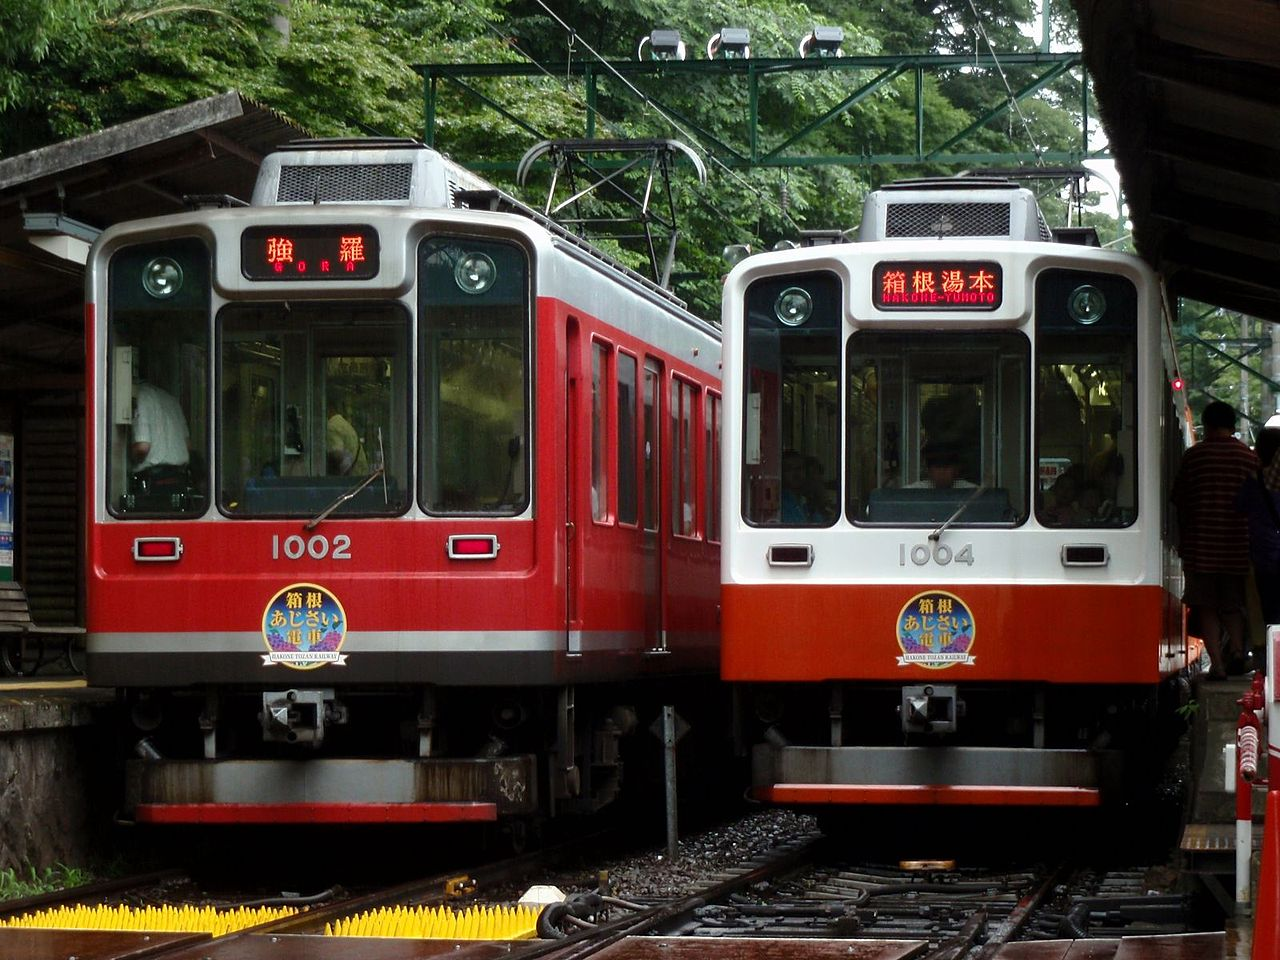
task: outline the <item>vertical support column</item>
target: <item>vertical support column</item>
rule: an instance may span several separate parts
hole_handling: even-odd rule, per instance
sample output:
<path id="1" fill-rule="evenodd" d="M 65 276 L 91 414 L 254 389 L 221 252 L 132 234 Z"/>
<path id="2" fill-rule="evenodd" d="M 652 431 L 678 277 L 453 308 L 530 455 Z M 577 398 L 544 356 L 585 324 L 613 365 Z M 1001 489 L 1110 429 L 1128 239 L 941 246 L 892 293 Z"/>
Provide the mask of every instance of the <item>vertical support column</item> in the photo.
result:
<path id="1" fill-rule="evenodd" d="M 678 839 L 676 746 L 678 738 L 676 711 L 674 705 L 663 705 L 662 710 L 662 739 L 664 758 L 664 771 L 666 818 L 667 846 L 668 857 L 674 859 L 677 853 Z"/>

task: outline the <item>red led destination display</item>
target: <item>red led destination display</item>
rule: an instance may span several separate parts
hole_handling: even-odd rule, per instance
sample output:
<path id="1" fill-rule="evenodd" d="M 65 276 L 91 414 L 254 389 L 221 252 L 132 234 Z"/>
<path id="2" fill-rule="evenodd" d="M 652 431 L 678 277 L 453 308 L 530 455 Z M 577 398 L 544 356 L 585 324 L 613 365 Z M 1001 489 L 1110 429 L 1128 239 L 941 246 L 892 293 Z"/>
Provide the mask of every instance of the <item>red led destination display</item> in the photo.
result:
<path id="1" fill-rule="evenodd" d="M 376 231 L 370 226 L 282 226 L 249 227 L 241 234 L 242 274 L 250 280 L 335 280 L 369 279 L 377 274 L 379 267 L 379 245 Z"/>
<path id="2" fill-rule="evenodd" d="M 968 261 L 901 261 L 877 263 L 873 271 L 872 297 L 874 306 L 881 309 L 941 309 L 994 310 L 1000 306 L 1003 294 L 1001 266 L 994 262 Z"/>

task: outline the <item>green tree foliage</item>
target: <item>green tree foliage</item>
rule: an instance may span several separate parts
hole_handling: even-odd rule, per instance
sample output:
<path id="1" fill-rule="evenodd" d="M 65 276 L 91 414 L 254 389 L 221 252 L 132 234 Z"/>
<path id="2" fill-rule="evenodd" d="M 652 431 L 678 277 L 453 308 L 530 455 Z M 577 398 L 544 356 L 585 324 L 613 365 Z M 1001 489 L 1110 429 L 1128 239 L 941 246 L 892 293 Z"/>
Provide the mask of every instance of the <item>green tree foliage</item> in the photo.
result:
<path id="1" fill-rule="evenodd" d="M 793 57 L 800 38 L 817 24 L 842 26 L 846 55 L 1032 50 L 1038 41 L 1023 33 L 1034 12 L 1031 0 L 888 0 L 873 6 L 809 0 L 387 0 L 46 0 L 30 4 L 9 3 L 0 18 L 0 155 L 11 155 L 234 88 L 319 135 L 422 136 L 424 88 L 415 63 L 535 62 L 546 68 L 540 79 L 491 77 L 437 88 L 435 144 L 465 165 L 516 160 L 539 139 L 585 136 L 588 112 L 584 85 L 560 70 L 566 61 L 597 60 L 599 86 L 594 118 L 597 137 L 675 138 L 689 143 L 705 160 L 710 174 L 704 187 L 678 167 L 674 186 L 683 227 L 676 268 L 681 293 L 708 313 L 717 309 L 722 247 L 743 242 L 757 249 L 797 237 L 801 230 L 852 228 L 867 190 L 898 177 L 956 173 L 945 166 L 888 168 L 829 166 L 748 169 L 735 157 L 748 153 L 747 83 L 663 73 L 623 82 L 598 61 L 633 59 L 639 40 L 657 26 L 679 29 L 698 59 L 710 34 L 726 26 L 748 27 L 756 57 Z M 787 147 L 788 156 L 914 154 L 916 79 L 905 75 Z M 815 70 L 769 78 L 761 84 L 759 111 L 763 153 L 828 113 L 871 76 Z M 1029 81 L 1030 71 L 963 70 L 927 76 L 923 88 L 927 144 L 946 143 Z M 957 148 L 973 152 L 1062 148 L 1078 142 L 1076 106 L 1052 89 L 969 135 Z M 545 199 L 546 171 L 530 185 L 501 184 L 537 206 Z M 1070 5 L 1054 10 L 1054 30 L 1070 29 Z M 620 251 L 638 269 L 648 261 L 633 248 Z M 281 14 L 289 19 L 288 41 L 271 24 Z"/>

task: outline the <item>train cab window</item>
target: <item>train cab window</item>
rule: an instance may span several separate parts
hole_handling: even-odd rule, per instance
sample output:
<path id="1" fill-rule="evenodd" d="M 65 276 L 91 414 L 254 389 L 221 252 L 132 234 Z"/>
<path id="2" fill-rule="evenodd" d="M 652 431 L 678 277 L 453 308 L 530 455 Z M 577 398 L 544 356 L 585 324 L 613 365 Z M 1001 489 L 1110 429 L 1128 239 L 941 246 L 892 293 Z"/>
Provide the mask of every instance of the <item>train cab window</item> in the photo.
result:
<path id="1" fill-rule="evenodd" d="M 1136 409 L 1136 289 L 1126 278 L 1065 270 L 1050 270 L 1039 276 L 1036 288 L 1036 316 L 1038 343 L 1035 445 L 1037 462 L 1036 517 L 1040 524 L 1051 527 L 1122 527 L 1133 523 L 1137 516 Z"/>
<path id="2" fill-rule="evenodd" d="M 194 516 L 205 513 L 208 505 L 208 376 L 210 289 L 210 253 L 202 241 L 191 238 L 172 239 L 126 247 L 113 255 L 108 268 L 108 290 L 106 307 L 107 351 L 106 485 L 109 511 L 118 516 L 139 517 Z"/>
<path id="3" fill-rule="evenodd" d="M 854 522 L 906 525 L 934 525 L 948 521 L 954 526 L 1021 523 L 1027 516 L 1030 344 L 1023 334 L 1007 331 L 948 333 L 932 329 L 926 333 L 861 330 L 850 336 L 848 350 L 848 415 L 847 511 Z"/>
<path id="4" fill-rule="evenodd" d="M 835 276 L 824 272 L 758 280 L 747 290 L 744 397 L 742 515 L 749 524 L 768 526 L 829 526 L 837 519 L 840 452 L 840 390 L 841 284 Z"/>
<path id="5" fill-rule="evenodd" d="M 218 319 L 218 471 L 219 506 L 225 514 L 238 517 L 315 516 L 336 502 L 335 516 L 398 515 L 409 506 L 409 317 L 400 304 L 300 302 L 235 304 L 221 310 Z"/>
<path id="6" fill-rule="evenodd" d="M 421 374 L 421 499 L 426 512 L 449 515 L 519 515 L 530 503 L 529 412 L 530 297 L 528 256 L 514 243 L 468 237 L 434 237 L 423 240 L 419 250 L 419 299 L 422 349 Z"/>

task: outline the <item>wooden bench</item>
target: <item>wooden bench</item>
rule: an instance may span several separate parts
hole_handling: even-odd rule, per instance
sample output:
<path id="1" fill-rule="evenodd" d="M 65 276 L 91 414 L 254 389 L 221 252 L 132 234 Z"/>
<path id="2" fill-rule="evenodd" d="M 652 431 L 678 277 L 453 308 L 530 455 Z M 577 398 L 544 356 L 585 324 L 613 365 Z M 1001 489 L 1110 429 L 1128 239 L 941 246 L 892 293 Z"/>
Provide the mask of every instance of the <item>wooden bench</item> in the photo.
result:
<path id="1" fill-rule="evenodd" d="M 84 627 L 73 625 L 38 626 L 32 619 L 25 590 L 16 581 L 0 581 L 0 670 L 14 676 L 34 674 L 44 665 L 64 660 L 73 671 L 82 672 L 76 656 L 78 643 L 85 632 Z M 58 656 L 49 657 L 50 648 L 57 649 Z"/>

